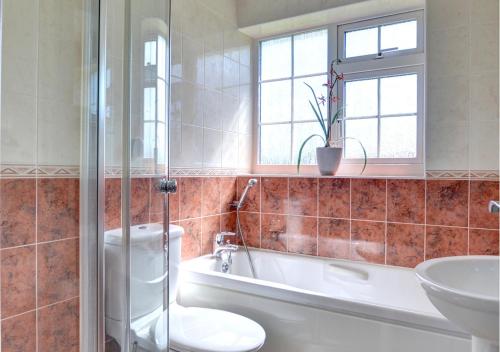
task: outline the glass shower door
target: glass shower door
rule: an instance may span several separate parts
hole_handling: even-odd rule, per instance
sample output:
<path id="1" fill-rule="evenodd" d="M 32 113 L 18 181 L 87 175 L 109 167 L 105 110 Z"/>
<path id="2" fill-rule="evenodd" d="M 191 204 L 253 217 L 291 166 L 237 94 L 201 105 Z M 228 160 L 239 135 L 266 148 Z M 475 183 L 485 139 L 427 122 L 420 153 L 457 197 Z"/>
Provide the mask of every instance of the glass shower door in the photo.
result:
<path id="1" fill-rule="evenodd" d="M 173 184 L 166 182 L 168 175 L 168 121 L 169 67 L 169 32 L 170 0 L 135 1 L 131 0 L 107 0 L 101 3 L 101 28 L 105 28 L 101 40 L 101 91 L 105 92 L 101 106 L 101 115 L 105 120 L 104 134 L 105 164 L 104 254 L 104 279 L 105 351 L 157 351 L 168 350 L 168 262 L 167 258 L 168 240 L 168 192 Z"/>

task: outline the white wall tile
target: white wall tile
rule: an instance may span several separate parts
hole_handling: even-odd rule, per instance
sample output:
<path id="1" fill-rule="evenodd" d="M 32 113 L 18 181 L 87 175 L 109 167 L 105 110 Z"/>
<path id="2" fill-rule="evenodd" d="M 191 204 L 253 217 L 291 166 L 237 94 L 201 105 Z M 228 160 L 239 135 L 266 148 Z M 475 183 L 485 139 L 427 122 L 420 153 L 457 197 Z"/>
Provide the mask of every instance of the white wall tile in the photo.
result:
<path id="1" fill-rule="evenodd" d="M 222 93 L 218 91 L 206 90 L 205 93 L 204 118 L 203 126 L 207 128 L 222 130 L 222 123 L 223 119 L 222 112 L 223 112 Z"/>
<path id="2" fill-rule="evenodd" d="M 204 128 L 203 152 L 203 167 L 222 167 L 222 146 L 221 142 L 222 138 L 222 131 L 218 130 L 214 130 L 206 128 Z"/>
<path id="3" fill-rule="evenodd" d="M 474 123 L 478 121 L 491 122 L 498 122 L 499 118 L 499 82 L 498 78 L 499 76 L 497 71 L 491 71 L 491 72 L 475 75 L 477 74 L 472 75 L 470 81 L 470 90 L 471 94 L 470 101 L 471 109 L 470 113 L 471 129 L 474 129 Z"/>
<path id="4" fill-rule="evenodd" d="M 182 78 L 187 81 L 194 83 L 200 84 L 204 84 L 204 62 L 203 41 L 199 39 L 191 39 L 186 36 L 182 36 Z"/>
<path id="5" fill-rule="evenodd" d="M 194 125 L 202 127 L 203 123 L 204 93 L 204 89 L 200 86 L 184 81 L 182 84 L 182 100 L 181 109 L 182 123 L 187 124 Z"/>
<path id="6" fill-rule="evenodd" d="M 471 126 L 469 134 L 470 141 L 470 145 L 469 149 L 470 159 L 469 163 L 472 170 L 498 170 L 499 166 L 499 123 L 498 119 L 496 121 L 482 122 L 483 121 L 476 122 Z"/>
<path id="7" fill-rule="evenodd" d="M 225 132 L 223 133 L 222 152 L 222 167 L 227 168 L 236 168 L 238 165 L 238 158 L 239 154 L 238 149 L 238 133 Z"/>

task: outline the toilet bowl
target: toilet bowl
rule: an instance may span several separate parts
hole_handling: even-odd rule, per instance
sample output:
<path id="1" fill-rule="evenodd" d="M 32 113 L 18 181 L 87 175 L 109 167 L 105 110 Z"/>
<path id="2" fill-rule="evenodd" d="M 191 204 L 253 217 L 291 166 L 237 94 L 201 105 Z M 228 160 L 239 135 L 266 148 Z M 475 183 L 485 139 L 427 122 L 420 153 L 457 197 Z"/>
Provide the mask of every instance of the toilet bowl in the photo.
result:
<path id="1" fill-rule="evenodd" d="M 180 306 L 175 301 L 178 285 L 178 278 L 181 255 L 181 241 L 184 229 L 175 225 L 169 225 L 169 300 L 167 310 L 163 302 L 163 295 L 167 285 L 164 267 L 165 252 L 163 250 L 163 224 L 146 224 L 131 227 L 130 245 L 131 253 L 130 298 L 131 320 L 131 338 L 136 344 L 136 351 L 159 352 L 168 351 L 167 327 L 169 323 L 170 351 L 185 352 L 248 352 L 260 350 L 265 340 L 265 332 L 259 324 L 245 317 L 225 311 L 205 308 Z M 121 317 L 124 304 L 123 292 L 124 284 L 124 276 L 121 271 L 122 229 L 116 229 L 105 232 L 106 291 L 105 295 L 106 317 L 106 333 L 120 342 L 120 337 L 122 332 Z"/>

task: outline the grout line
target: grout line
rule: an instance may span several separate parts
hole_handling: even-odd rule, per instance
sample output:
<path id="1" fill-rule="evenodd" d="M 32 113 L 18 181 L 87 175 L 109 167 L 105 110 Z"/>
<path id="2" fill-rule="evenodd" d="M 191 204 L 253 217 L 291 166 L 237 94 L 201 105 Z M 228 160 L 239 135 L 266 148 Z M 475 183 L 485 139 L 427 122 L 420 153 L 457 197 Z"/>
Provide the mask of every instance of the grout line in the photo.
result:
<path id="1" fill-rule="evenodd" d="M 471 183 L 469 179 L 468 184 L 468 190 L 467 209 L 467 255 L 470 255 L 470 217 L 471 197 Z"/>
<path id="2" fill-rule="evenodd" d="M 316 205 L 317 203 L 316 210 L 316 256 L 320 255 L 319 254 L 319 192 L 319 178 L 316 178 Z"/>
<path id="3" fill-rule="evenodd" d="M 387 251 L 388 247 L 387 242 L 387 237 L 388 225 L 387 227 L 388 221 L 388 181 L 386 178 L 385 183 L 385 210 L 384 229 L 384 264 L 388 265 L 387 264 Z"/>
<path id="4" fill-rule="evenodd" d="M 352 259 L 352 251 L 353 247 L 352 240 L 352 179 L 349 179 L 349 248 L 348 259 Z"/>
<path id="5" fill-rule="evenodd" d="M 426 260 L 427 250 L 427 182 L 428 181 L 424 180 L 424 232 L 423 255 L 423 260 Z"/>

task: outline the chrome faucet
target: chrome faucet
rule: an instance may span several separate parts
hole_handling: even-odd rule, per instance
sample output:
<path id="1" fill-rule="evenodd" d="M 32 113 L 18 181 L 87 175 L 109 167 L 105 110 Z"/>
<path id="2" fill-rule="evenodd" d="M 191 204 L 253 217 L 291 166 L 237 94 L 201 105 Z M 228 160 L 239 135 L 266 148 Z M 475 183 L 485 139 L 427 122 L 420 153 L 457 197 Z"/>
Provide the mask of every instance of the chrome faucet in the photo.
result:
<path id="1" fill-rule="evenodd" d="M 229 243 L 229 240 L 226 240 L 226 237 L 231 236 L 235 236 L 235 233 L 229 232 L 218 233 L 215 237 L 214 246 L 213 257 L 220 260 L 220 268 L 221 272 L 226 273 L 230 270 L 232 262 L 232 253 L 237 251 L 239 247 L 237 245 Z"/>
<path id="2" fill-rule="evenodd" d="M 499 213 L 500 211 L 500 201 L 495 201 L 491 200 L 489 203 L 488 208 L 489 212 L 492 213 Z"/>

